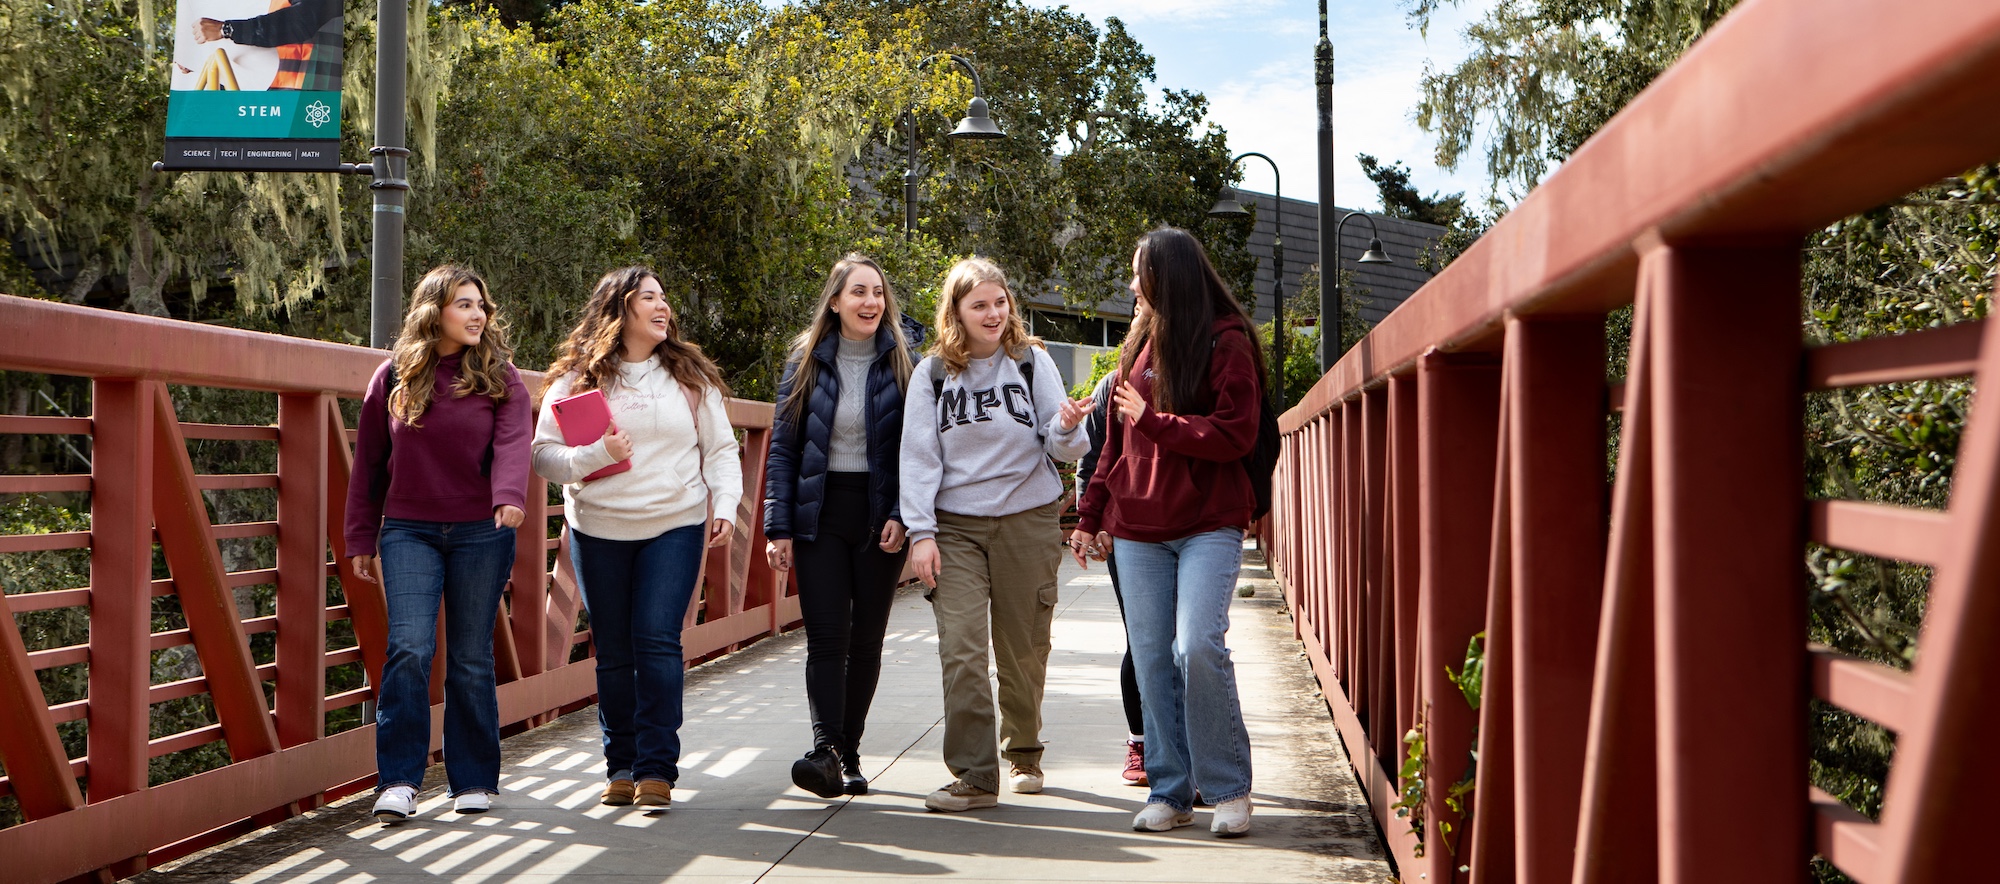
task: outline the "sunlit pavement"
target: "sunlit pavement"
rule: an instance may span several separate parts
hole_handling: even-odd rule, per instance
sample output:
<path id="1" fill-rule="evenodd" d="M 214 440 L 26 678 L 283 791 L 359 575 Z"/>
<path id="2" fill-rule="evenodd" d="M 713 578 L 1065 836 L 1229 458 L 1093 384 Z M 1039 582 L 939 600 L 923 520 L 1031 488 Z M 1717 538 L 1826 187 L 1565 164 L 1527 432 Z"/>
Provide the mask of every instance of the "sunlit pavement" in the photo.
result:
<path id="1" fill-rule="evenodd" d="M 790 785 L 789 764 L 810 746 L 802 631 L 766 641 L 690 672 L 681 777 L 668 812 L 598 805 L 603 775 L 594 706 L 505 742 L 507 766 L 491 813 L 453 814 L 439 765 L 430 771 L 415 820 L 382 826 L 369 815 L 373 795 L 362 794 L 133 879 L 146 882 L 524 882 L 690 882 L 918 878 L 964 881 L 1385 882 L 1393 878 L 1273 584 L 1265 571 L 1247 566 L 1244 583 L 1255 595 L 1233 600 L 1231 637 L 1255 765 L 1253 829 L 1245 839 L 1219 840 L 1207 832 L 1208 810 L 1198 808 L 1196 825 L 1162 834 L 1132 832 L 1129 824 L 1147 793 L 1122 781 L 1125 729 L 1117 685 L 1123 638 L 1116 603 L 1101 563 L 1085 572 L 1066 561 L 1044 706 L 1047 788 L 1041 795 L 1003 794 L 998 808 L 951 815 L 925 812 L 924 795 L 951 780 L 941 761 L 941 703 L 934 620 L 920 592 L 899 594 L 886 644 L 882 680 L 862 748 L 870 795 L 824 801 Z"/>

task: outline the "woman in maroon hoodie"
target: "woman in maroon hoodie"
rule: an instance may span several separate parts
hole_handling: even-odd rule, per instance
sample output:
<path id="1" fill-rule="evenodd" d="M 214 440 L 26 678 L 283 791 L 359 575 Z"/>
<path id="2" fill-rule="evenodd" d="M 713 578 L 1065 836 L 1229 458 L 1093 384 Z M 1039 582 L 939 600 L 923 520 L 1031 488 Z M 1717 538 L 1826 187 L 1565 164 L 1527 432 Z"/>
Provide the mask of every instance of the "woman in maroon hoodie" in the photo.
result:
<path id="1" fill-rule="evenodd" d="M 363 580 L 382 582 L 389 620 L 386 662 L 376 691 L 378 784 L 375 817 L 389 824 L 412 817 L 430 748 L 429 682 L 441 600 L 444 606 L 446 651 L 444 751 L 450 790 L 459 813 L 484 812 L 497 791 L 500 757 L 492 639 L 500 597 L 515 557 L 515 528 L 522 524 L 531 440 L 531 399 L 511 361 L 511 349 L 483 279 L 469 268 L 448 265 L 432 270 L 417 284 L 391 359 L 376 371 L 365 393 L 346 511 L 345 539 L 355 572 Z"/>
<path id="2" fill-rule="evenodd" d="M 1141 238 L 1134 257 L 1132 290 L 1145 309 L 1125 341 L 1111 419 L 1097 469 L 1079 506 L 1080 524 L 1069 540 L 1078 561 L 1098 547 L 1100 530 L 1112 538 L 1121 581 L 1130 649 L 1144 702 L 1145 766 L 1152 794 L 1132 824 L 1136 831 L 1164 831 L 1191 824 L 1196 790 L 1215 806 L 1210 830 L 1222 837 L 1241 836 L 1250 828 L 1251 755 L 1225 635 L 1241 558 L 1242 540 L 1256 503 L 1243 459 L 1256 443 L 1265 372 L 1261 345 L 1250 319 L 1209 261 L 1200 243 L 1186 231 L 1164 227 Z"/>

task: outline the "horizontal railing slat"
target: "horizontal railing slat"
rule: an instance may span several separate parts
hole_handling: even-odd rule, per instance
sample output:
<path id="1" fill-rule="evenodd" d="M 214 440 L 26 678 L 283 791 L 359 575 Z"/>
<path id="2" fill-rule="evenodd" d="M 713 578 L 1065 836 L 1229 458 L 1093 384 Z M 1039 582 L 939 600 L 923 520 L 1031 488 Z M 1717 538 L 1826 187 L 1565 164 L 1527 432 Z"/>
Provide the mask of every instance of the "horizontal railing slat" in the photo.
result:
<path id="1" fill-rule="evenodd" d="M 1856 881 L 1865 884 L 1879 879 L 1879 861 L 1882 853 L 1879 842 L 1882 834 L 1878 825 L 1817 787 L 1810 789 L 1809 800 L 1814 812 L 1814 830 L 1817 852 Z"/>
<path id="2" fill-rule="evenodd" d="M 0 535 L 0 553 L 7 553 L 89 548 L 91 536 L 89 531 L 35 534 Z"/>
<path id="3" fill-rule="evenodd" d="M 0 434 L 45 435 L 89 435 L 92 431 L 92 421 L 88 418 L 17 415 L 0 415 Z"/>
<path id="4" fill-rule="evenodd" d="M 1848 500 L 1819 500 L 1809 504 L 1809 536 L 1814 542 L 1858 553 L 1920 564 L 1936 564 L 1948 553 L 1948 516 L 1941 512 Z"/>
<path id="5" fill-rule="evenodd" d="M 1842 653 L 1822 645 L 1811 645 L 1808 650 L 1814 695 L 1826 701 L 1897 732 L 1905 730 L 1913 686 L 1912 678 L 1908 673 Z"/>
<path id="6" fill-rule="evenodd" d="M 0 476 L 0 494 L 26 494 L 72 492 L 86 492 L 91 490 L 91 477 L 86 474 L 58 474 L 54 475 L 18 475 Z"/>
<path id="7" fill-rule="evenodd" d="M 1831 344 L 1808 349 L 1806 359 L 1806 387 L 1811 390 L 1818 390 L 1946 378 L 1970 375 L 1976 366 L 1986 319 L 1982 319 L 1920 331 Z"/>

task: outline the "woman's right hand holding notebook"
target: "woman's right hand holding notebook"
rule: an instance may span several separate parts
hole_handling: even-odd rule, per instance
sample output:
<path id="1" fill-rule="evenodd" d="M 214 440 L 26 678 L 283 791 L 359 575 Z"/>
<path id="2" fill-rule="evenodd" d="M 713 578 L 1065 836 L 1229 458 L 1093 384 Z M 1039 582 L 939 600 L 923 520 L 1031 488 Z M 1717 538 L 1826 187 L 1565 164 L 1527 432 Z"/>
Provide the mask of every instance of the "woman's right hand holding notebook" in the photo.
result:
<path id="1" fill-rule="evenodd" d="M 603 437 L 607 451 L 616 461 L 624 461 L 630 459 L 633 453 L 633 445 L 628 435 L 622 433 L 614 422 L 609 424 Z"/>

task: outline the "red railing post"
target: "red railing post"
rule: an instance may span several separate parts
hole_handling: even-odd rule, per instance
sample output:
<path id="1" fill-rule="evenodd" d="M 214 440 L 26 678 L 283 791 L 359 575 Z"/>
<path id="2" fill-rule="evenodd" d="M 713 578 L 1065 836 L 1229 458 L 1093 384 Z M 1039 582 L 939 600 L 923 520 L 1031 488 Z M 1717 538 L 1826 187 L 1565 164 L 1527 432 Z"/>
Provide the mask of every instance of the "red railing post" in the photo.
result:
<path id="1" fill-rule="evenodd" d="M 88 670 L 88 797 L 92 804 L 144 790 L 148 784 L 150 717 L 150 653 L 156 409 L 158 382 L 132 379 L 98 379 L 93 383 L 92 515 L 90 639 L 91 655 Z M 143 855 L 112 864 L 114 874 L 129 875 L 144 869 Z"/>
<path id="2" fill-rule="evenodd" d="M 1395 689 L 1394 732 L 1388 746 L 1382 747 L 1389 770 L 1396 771 L 1403 756 L 1402 737 L 1415 725 L 1419 700 L 1417 667 L 1420 627 L 1418 618 L 1421 581 L 1419 469 L 1418 379 L 1414 373 L 1390 376 L 1388 387 L 1388 461 L 1390 473 L 1387 495 L 1389 517 L 1386 561 L 1392 572 L 1388 591 L 1393 599 L 1393 646 Z"/>
<path id="3" fill-rule="evenodd" d="M 1572 873 L 1603 576 L 1607 522 L 1603 457 L 1606 436 L 1604 322 L 1600 316 L 1513 318 L 1507 326 L 1508 475 L 1511 532 L 1511 684 L 1499 688 L 1511 692 L 1515 783 L 1514 820 L 1520 844 L 1515 872 L 1519 882 L 1563 881 Z"/>
<path id="4" fill-rule="evenodd" d="M 334 397 L 323 393 L 280 394 L 278 411 L 277 644 L 276 714 L 279 743 L 286 748 L 321 738 L 325 729 L 327 598 L 327 479 L 324 465 L 329 454 L 328 414 Z"/>
<path id="5" fill-rule="evenodd" d="M 1476 717 L 1446 671 L 1462 668 L 1470 638 L 1484 627 L 1488 561 L 1479 551 L 1489 547 L 1497 435 L 1499 371 L 1490 358 L 1473 355 L 1449 355 L 1432 350 L 1418 360 L 1418 425 L 1421 571 L 1419 609 L 1421 632 L 1418 660 L 1419 701 L 1428 724 L 1426 864 L 1429 882 L 1451 882 L 1466 847 L 1460 815 L 1446 808 L 1446 793 L 1466 770 Z"/>
<path id="6" fill-rule="evenodd" d="M 1574 856 L 1573 884 L 1611 884 L 1656 880 L 1658 859 L 1655 729 L 1656 711 L 1653 542 L 1653 387 L 1657 370 L 1652 361 L 1652 306 L 1658 297 L 1660 252 L 1642 258 L 1632 336 L 1606 560 Z"/>
<path id="7" fill-rule="evenodd" d="M 1807 677 L 1801 643 L 1806 631 L 1802 557 L 1804 538 L 1802 336 L 1799 326 L 1800 257 L 1795 244 L 1730 249 L 1660 246 L 1653 354 L 1663 380 L 1655 389 L 1656 608 L 1658 616 L 1661 878 L 1662 882 L 1801 881 L 1807 877 L 1811 834 L 1804 811 Z M 1717 784 L 1727 784 L 1729 800 L 1716 801 Z"/>

